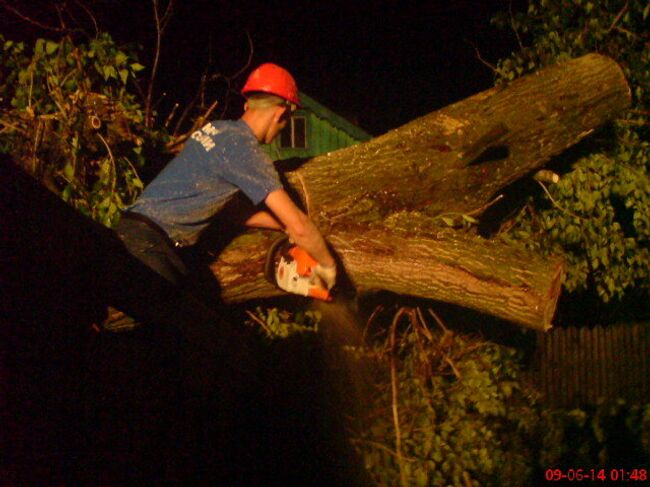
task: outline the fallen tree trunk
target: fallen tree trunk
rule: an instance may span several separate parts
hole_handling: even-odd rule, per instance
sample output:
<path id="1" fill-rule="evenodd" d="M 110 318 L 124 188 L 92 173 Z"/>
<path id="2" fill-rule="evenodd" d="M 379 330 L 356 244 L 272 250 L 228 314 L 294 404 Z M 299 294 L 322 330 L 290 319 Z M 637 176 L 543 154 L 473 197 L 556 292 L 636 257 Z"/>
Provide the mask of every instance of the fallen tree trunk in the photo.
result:
<path id="1" fill-rule="evenodd" d="M 416 120 L 368 142 L 314 158 L 287 176 L 290 186 L 338 254 L 353 284 L 362 290 L 379 289 L 450 302 L 539 329 L 549 329 L 562 281 L 562 264 L 556 259 L 547 259 L 469 234 L 435 230 L 444 216 L 479 215 L 503 187 L 543 166 L 551 157 L 570 147 L 628 107 L 631 95 L 619 65 L 601 55 L 589 55 L 544 70 L 474 96 Z M 263 259 L 273 237 L 267 232 L 251 232 L 234 240 L 211 267 L 223 286 L 224 300 L 233 302 L 277 294 L 262 278 Z"/>
<path id="2" fill-rule="evenodd" d="M 620 67 L 612 59 L 593 54 L 554 66 L 476 95 L 420 118 L 365 143 L 314 158 L 289 176 L 290 183 L 301 196 L 311 217 L 324 229 L 370 221 L 379 221 L 396 211 L 417 210 L 433 216 L 448 212 L 467 213 L 481 208 L 503 187 L 543 166 L 549 159 L 575 144 L 629 106 L 630 91 Z"/>
<path id="3" fill-rule="evenodd" d="M 563 263 L 561 259 L 544 259 L 521 250 L 504 252 L 503 245 L 483 239 L 464 235 L 428 236 L 392 231 L 389 238 L 385 230 L 371 230 L 364 233 L 346 232 L 330 234 L 329 238 L 354 286 L 360 291 L 386 290 L 401 294 L 430 298 L 486 312 L 524 326 L 544 329 L 549 328 L 560 292 L 563 274 Z M 246 243 L 240 241 L 226 250 L 213 269 L 224 286 L 222 296 L 228 301 L 235 302 L 281 294 L 259 274 L 259 266 L 263 264 L 266 252 L 276 235 L 266 232 L 262 235 L 248 235 Z M 248 264 L 242 267 L 244 259 Z"/>

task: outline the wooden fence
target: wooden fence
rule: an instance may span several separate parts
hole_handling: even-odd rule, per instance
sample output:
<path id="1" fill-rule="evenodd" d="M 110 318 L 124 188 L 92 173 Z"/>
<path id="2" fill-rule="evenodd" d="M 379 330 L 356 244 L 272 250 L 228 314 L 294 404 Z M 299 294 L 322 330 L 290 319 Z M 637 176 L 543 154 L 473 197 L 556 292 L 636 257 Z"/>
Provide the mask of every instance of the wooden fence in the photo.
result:
<path id="1" fill-rule="evenodd" d="M 610 401 L 620 397 L 632 402 L 650 401 L 650 323 L 638 323 L 592 328 L 557 328 L 543 334 L 539 333 L 535 372 L 535 379 L 544 395 L 546 404 L 558 407 L 575 407 L 587 404 L 594 404 L 600 398 Z"/>

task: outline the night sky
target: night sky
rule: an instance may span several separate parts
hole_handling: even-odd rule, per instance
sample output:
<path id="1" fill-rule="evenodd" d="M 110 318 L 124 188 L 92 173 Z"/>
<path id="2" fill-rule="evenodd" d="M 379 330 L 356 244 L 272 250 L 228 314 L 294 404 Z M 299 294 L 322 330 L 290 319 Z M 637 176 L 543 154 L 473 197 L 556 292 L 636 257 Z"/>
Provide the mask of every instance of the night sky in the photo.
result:
<path id="1" fill-rule="evenodd" d="M 525 9 L 526 0 L 439 0 L 415 2 L 380 1 L 345 1 L 259 2 L 248 0 L 176 0 L 176 8 L 163 43 L 159 88 L 168 94 L 159 107 L 164 117 L 175 100 L 184 103 L 193 98 L 202 72 L 220 73 L 230 78 L 247 65 L 249 51 L 248 33 L 253 43 L 251 67 L 270 60 L 282 65 L 293 73 L 301 90 L 335 111 L 354 121 L 374 136 L 427 113 L 493 86 L 493 72 L 477 58 L 475 48 L 479 49 L 482 59 L 493 64 L 517 48 L 517 40 L 512 31 L 498 29 L 490 24 L 490 18 L 498 11 Z M 151 65 L 151 49 L 155 41 L 151 3 L 146 1 L 85 0 L 95 13 L 99 26 L 108 31 L 121 43 L 138 43 L 144 48 L 139 53 L 144 64 Z M 57 24 L 51 2 L 39 0 L 32 2 L 9 2 L 39 21 Z M 1 10 L 1 27 L 7 37 L 23 37 L 33 33 L 34 28 Z M 216 80 L 208 93 L 208 102 L 215 98 L 222 99 L 227 84 Z M 241 99 L 235 96 L 225 117 L 238 117 Z M 242 86 L 250 69 L 231 81 L 231 90 Z M 78 19 L 84 24 L 84 13 L 77 10 Z"/>
<path id="2" fill-rule="evenodd" d="M 248 43 L 245 32 L 249 32 L 254 44 L 252 65 L 271 60 L 286 67 L 295 75 L 301 90 L 341 114 L 358 121 L 359 125 L 373 134 L 379 134 L 424 114 L 492 86 L 493 76 L 491 70 L 477 59 L 474 46 L 480 48 L 481 56 L 492 63 L 516 49 L 516 39 L 512 31 L 502 31 L 489 24 L 495 11 L 509 8 L 510 1 L 471 1 L 467 0 L 416 2 L 321 1 L 287 2 L 282 6 L 268 6 L 267 2 L 214 2 L 204 1 L 180 1 L 175 25 L 171 26 L 167 47 L 192 58 L 193 64 L 207 58 L 205 41 L 212 35 L 213 57 L 224 61 L 215 61 L 215 70 L 226 73 L 236 72 L 247 61 Z M 188 24 L 196 35 L 186 36 Z M 209 6 L 216 3 L 223 6 L 217 9 Z"/>

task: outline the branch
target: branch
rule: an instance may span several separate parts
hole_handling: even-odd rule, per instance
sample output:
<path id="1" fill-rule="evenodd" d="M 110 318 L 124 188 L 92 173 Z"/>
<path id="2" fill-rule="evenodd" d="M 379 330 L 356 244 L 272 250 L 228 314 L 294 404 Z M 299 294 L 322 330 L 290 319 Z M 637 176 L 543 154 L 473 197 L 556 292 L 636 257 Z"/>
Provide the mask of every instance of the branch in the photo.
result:
<path id="1" fill-rule="evenodd" d="M 626 12 L 628 11 L 629 7 L 629 3 L 627 0 L 624 6 L 617 15 L 608 29 L 606 33 L 609 34 L 614 28 Z"/>
<path id="2" fill-rule="evenodd" d="M 419 320 L 419 324 L 420 324 L 419 328 L 429 341 L 430 342 L 434 341 L 433 340 L 433 336 L 429 330 L 426 324 L 426 322 L 422 313 L 419 307 L 415 307 L 415 311 Z"/>
<path id="3" fill-rule="evenodd" d="M 619 26 L 614 26 L 615 30 L 624 34 L 628 35 L 632 38 L 636 40 L 642 39 L 641 38 L 641 37 L 635 33 L 629 30 Z M 647 42 L 646 45 L 648 45 Z"/>
<path id="4" fill-rule="evenodd" d="M 95 32 L 95 37 L 99 37 L 99 27 L 95 17 L 92 11 L 80 0 L 74 0 L 77 5 L 83 10 L 84 10 L 92 22 L 94 26 Z"/>
<path id="5" fill-rule="evenodd" d="M 269 336 L 272 336 L 273 334 L 272 330 L 266 325 L 266 323 L 253 313 L 251 311 L 247 310 L 246 309 L 246 314 L 255 322 L 261 326 Z"/>
<path id="6" fill-rule="evenodd" d="M 248 40 L 249 46 L 249 56 L 245 65 L 238 71 L 233 75 L 226 78 L 228 86 L 224 102 L 224 105 L 221 114 L 222 119 L 229 107 L 229 103 L 231 90 L 231 81 L 237 78 L 250 67 L 254 51 L 254 47 L 252 39 L 248 31 L 246 31 L 246 35 Z"/>
<path id="7" fill-rule="evenodd" d="M 117 177 L 116 176 L 117 170 L 115 160 L 113 154 L 109 145 L 103 136 L 99 133 L 96 133 L 105 146 L 111 161 L 113 170 L 111 185 L 111 193 L 115 192 L 116 181 Z"/>
<path id="8" fill-rule="evenodd" d="M 401 435 L 399 418 L 398 403 L 397 377 L 396 354 L 397 356 L 396 343 L 396 331 L 397 325 L 401 317 L 408 312 L 408 309 L 403 307 L 397 312 L 391 325 L 390 338 L 391 355 L 390 359 L 391 375 L 392 408 L 395 433 L 395 444 L 400 475 L 401 483 L 402 487 L 407 487 L 406 478 L 402 459 L 403 457 L 401 447 Z"/>
<path id="9" fill-rule="evenodd" d="M 642 126 L 650 126 L 650 122 L 649 122 L 642 120 L 632 120 L 618 119 L 617 122 L 618 123 L 625 125 Z"/>
<path id="10" fill-rule="evenodd" d="M 12 5 L 8 4 L 6 0 L 0 0 L 1 4 L 5 9 L 21 19 L 33 25 L 43 29 L 52 31 L 57 32 L 68 32 L 68 29 L 53 26 L 45 24 L 39 21 L 27 16 L 22 13 Z"/>
<path id="11" fill-rule="evenodd" d="M 173 133 L 173 137 L 176 138 L 181 127 L 185 120 L 188 116 L 200 98 L 201 96 L 201 92 L 204 88 L 205 83 L 207 74 L 205 73 L 202 75 L 199 87 L 194 97 L 184 110 L 176 123 Z M 180 136 L 181 138 L 184 136 Z"/>
<path id="12" fill-rule="evenodd" d="M 448 356 L 445 356 L 444 359 L 450 366 L 453 372 L 457 379 L 461 380 L 461 376 L 460 373 Z"/>
<path id="13" fill-rule="evenodd" d="M 4 128 L 0 129 L 0 134 L 6 132 L 5 127 L 21 133 L 26 136 L 30 133 L 25 129 L 15 124 L 5 120 L 1 119 L 0 120 L 0 124 L 4 126 L 5 128 Z"/>
<path id="14" fill-rule="evenodd" d="M 493 71 L 495 74 L 497 70 L 496 66 L 483 59 L 477 46 L 465 38 L 465 42 L 471 46 L 474 50 L 476 54 L 476 58 L 483 64 Z"/>
<path id="15" fill-rule="evenodd" d="M 498 194 L 495 198 L 484 205 L 469 212 L 464 215 L 470 216 L 479 215 L 505 197 L 504 196 L 503 194 Z"/>
<path id="16" fill-rule="evenodd" d="M 442 329 L 443 333 L 447 333 L 448 331 L 447 327 L 445 326 L 443 322 L 440 318 L 432 309 L 428 309 L 429 314 L 432 316 L 440 328 Z"/>
<path id="17" fill-rule="evenodd" d="M 377 315 L 382 312 L 384 308 L 383 307 L 382 305 L 378 305 L 373 311 L 372 313 L 368 319 L 363 331 L 362 338 L 362 343 L 366 343 L 366 339 L 368 331 L 370 328 L 372 323 Z"/>
<path id="18" fill-rule="evenodd" d="M 205 94 L 207 83 L 216 81 L 223 79 L 227 85 L 225 98 L 222 110 L 220 116 L 222 119 L 228 108 L 229 94 L 232 92 L 231 87 L 232 81 L 238 77 L 250 67 L 254 51 L 252 39 L 247 31 L 246 33 L 249 45 L 249 55 L 245 65 L 234 74 L 229 76 L 220 73 L 208 74 L 208 68 L 204 72 L 195 95 L 182 112 L 174 127 L 173 136 L 176 139 L 172 146 L 176 146 L 187 138 L 186 135 L 179 135 L 180 128 L 200 100 L 203 108 L 203 99 Z M 209 116 L 216 106 L 214 103 L 202 117 L 204 120 Z M 211 48 L 209 51 L 208 67 L 212 64 L 211 59 Z M 189 131 L 190 135 L 194 128 Z M 167 123 L 171 122 L 170 118 Z"/>
<path id="19" fill-rule="evenodd" d="M 164 33 L 169 22 L 171 18 L 173 11 L 174 0 L 170 0 L 165 11 L 162 18 L 161 19 L 161 33 Z"/>
<path id="20" fill-rule="evenodd" d="M 520 49 L 523 50 L 524 48 L 522 41 L 518 32 L 514 25 L 514 16 L 512 10 L 512 1 L 510 1 L 509 4 L 509 13 L 511 22 L 511 26 L 516 36 Z"/>
<path id="21" fill-rule="evenodd" d="M 177 110 L 180 106 L 178 102 L 174 104 L 174 105 L 163 125 L 164 128 L 167 129 L 172 120 L 175 115 Z"/>
<path id="22" fill-rule="evenodd" d="M 162 32 L 158 9 L 158 4 L 157 0 L 152 0 L 155 20 L 156 34 L 156 43 L 154 59 L 148 85 L 145 103 L 145 126 L 150 129 L 152 122 L 151 116 L 152 112 L 152 103 L 153 89 L 157 72 L 160 54 L 160 50 L 162 37 Z"/>
<path id="23" fill-rule="evenodd" d="M 69 30 L 68 29 L 65 23 L 62 13 L 65 8 L 65 3 L 64 1 L 63 5 L 59 4 L 58 3 L 54 5 L 55 10 L 56 8 L 58 19 L 59 17 L 59 21 L 61 28 L 65 31 Z"/>
<path id="24" fill-rule="evenodd" d="M 182 148 L 182 144 L 190 137 L 192 133 L 205 124 L 206 121 L 210 116 L 218 104 L 218 100 L 215 100 L 205 113 L 197 118 L 191 128 L 184 134 L 173 138 L 172 142 L 167 145 L 167 149 L 173 153 L 178 153 Z"/>
<path id="25" fill-rule="evenodd" d="M 254 51 L 254 47 L 252 39 L 249 32 L 246 30 L 246 34 L 249 45 L 249 55 L 246 64 L 238 71 L 233 75 L 228 78 L 233 79 L 238 77 L 245 71 L 249 68 L 252 61 Z"/>
<path id="26" fill-rule="evenodd" d="M 161 19 L 158 7 L 158 0 L 152 0 L 155 21 L 156 33 L 156 43 L 154 59 L 151 72 L 145 105 L 145 125 L 147 128 L 151 128 L 153 122 L 152 117 L 152 104 L 153 92 L 159 63 L 162 39 L 166 28 L 170 19 L 173 9 L 174 0 L 169 0 L 166 10 Z"/>
<path id="27" fill-rule="evenodd" d="M 576 218 L 581 221 L 584 221 L 585 219 L 567 210 L 557 203 L 548 190 L 545 185 L 542 181 L 535 179 L 542 188 L 551 201 L 554 206 L 563 212 L 567 214 Z"/>
<path id="28" fill-rule="evenodd" d="M 393 450 L 385 445 L 376 441 L 365 439 L 361 439 L 351 438 L 349 441 L 353 444 L 359 444 L 364 443 L 382 450 L 397 458 L 400 458 L 407 461 L 412 463 L 416 461 L 416 459 L 405 457 L 401 457 Z"/>

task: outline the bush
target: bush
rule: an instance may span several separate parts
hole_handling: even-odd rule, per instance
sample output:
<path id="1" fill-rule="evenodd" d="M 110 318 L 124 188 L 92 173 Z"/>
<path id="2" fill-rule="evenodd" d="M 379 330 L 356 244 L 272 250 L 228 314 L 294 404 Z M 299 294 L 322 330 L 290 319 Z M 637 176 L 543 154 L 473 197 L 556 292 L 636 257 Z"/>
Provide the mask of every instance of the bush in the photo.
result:
<path id="1" fill-rule="evenodd" d="M 375 395 L 370 412 L 357 423 L 351 440 L 363 458 L 367 469 L 378 485 L 464 485 L 471 479 L 483 485 L 527 485 L 535 464 L 535 455 L 531 442 L 538 423 L 535 393 L 522 379 L 518 363 L 518 353 L 513 349 L 486 342 L 475 337 L 461 336 L 447 329 L 432 330 L 427 327 L 420 313 L 414 310 L 404 310 L 396 316 L 390 332 L 383 342 L 356 351 L 357 355 L 373 362 L 376 373 Z M 399 320 L 409 317 L 407 328 L 398 331 Z"/>
<path id="2" fill-rule="evenodd" d="M 58 41 L 38 39 L 33 47 L 0 38 L 0 127 L 2 131 L 0 151 L 8 153 L 29 172 L 83 213 L 108 226 L 116 222 L 120 209 L 131 202 L 144 187 L 137 170 L 145 164 L 144 152 L 147 147 L 161 145 L 166 135 L 148 130 L 144 127 L 143 112 L 135 96 L 130 92 L 137 73 L 143 68 L 132 53 L 119 49 L 108 34 L 103 34 L 86 44 L 76 43 L 68 36 Z"/>
<path id="3" fill-rule="evenodd" d="M 566 287 L 569 291 L 589 291 L 605 303 L 631 294 L 648 302 L 650 258 L 650 149 L 649 136 L 650 80 L 647 24 L 650 10 L 647 2 L 640 0 L 611 0 L 596 2 L 588 0 L 530 0 L 527 13 L 499 15 L 495 20 L 498 25 L 515 29 L 519 39 L 531 43 L 498 64 L 497 83 L 501 83 L 551 64 L 593 52 L 610 56 L 620 64 L 631 88 L 632 108 L 611 126 L 591 137 L 581 148 L 560 156 L 554 164 L 564 174 L 559 182 L 531 199 L 510 233 L 502 236 L 545 252 L 563 255 L 568 263 Z"/>
<path id="4" fill-rule="evenodd" d="M 607 473 L 612 469 L 650 469 L 650 404 L 640 405 L 630 405 L 619 399 L 612 404 L 602 402 L 596 405 L 572 410 L 550 410 L 542 412 L 540 426 L 541 439 L 539 461 L 540 472 L 549 469 L 559 469 L 564 470 L 581 468 L 598 470 L 603 469 Z"/>
<path id="5" fill-rule="evenodd" d="M 529 486 L 543 482 L 547 469 L 604 470 L 606 474 L 612 469 L 648 469 L 650 456 L 650 405 L 628 405 L 622 400 L 571 410 L 548 410 L 522 370 L 520 353 L 513 349 L 483 340 L 479 337 L 458 334 L 448 329 L 438 319 L 439 327 L 431 330 L 418 309 L 402 308 L 389 326 L 360 347 L 347 346 L 340 352 L 347 355 L 346 366 L 350 382 L 362 377 L 369 382 L 364 390 L 371 390 L 369 397 L 359 397 L 358 384 L 349 383 L 343 393 L 347 413 L 356 412 L 356 417 L 348 417 L 349 439 L 362 459 L 368 474 L 377 485 L 429 486 L 466 485 L 473 480 L 484 486 Z M 249 315 L 267 338 L 274 340 L 301 335 L 307 344 L 323 326 L 319 315 L 308 312 L 289 313 L 275 309 L 260 309 Z M 361 407 L 349 404 L 353 400 L 364 403 Z"/>
<path id="6" fill-rule="evenodd" d="M 256 324 L 265 337 L 271 340 L 286 338 L 292 335 L 304 333 L 317 333 L 319 324 L 321 317 L 319 312 L 311 310 L 291 312 L 275 308 L 268 308 L 264 309 L 258 306 L 255 310 L 255 312 L 247 311 L 249 319 L 247 324 L 252 325 Z"/>

